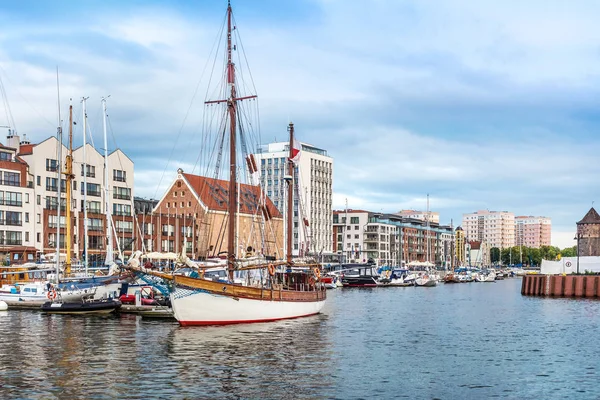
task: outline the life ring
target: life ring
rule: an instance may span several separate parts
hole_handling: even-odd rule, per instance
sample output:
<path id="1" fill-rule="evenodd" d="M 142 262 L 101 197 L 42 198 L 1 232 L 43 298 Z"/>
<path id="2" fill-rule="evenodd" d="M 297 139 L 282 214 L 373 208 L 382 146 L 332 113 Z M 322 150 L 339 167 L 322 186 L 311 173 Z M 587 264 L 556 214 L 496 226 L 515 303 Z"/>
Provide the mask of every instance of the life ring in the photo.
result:
<path id="1" fill-rule="evenodd" d="M 269 264 L 268 267 L 268 271 L 270 276 L 274 276 L 275 274 L 275 266 L 273 264 Z"/>
<path id="2" fill-rule="evenodd" d="M 319 279 L 321 278 L 321 272 L 319 268 L 317 267 L 314 268 L 314 273 L 318 280 Z"/>
<path id="3" fill-rule="evenodd" d="M 52 289 L 53 290 L 48 291 L 47 296 L 48 299 L 53 300 L 57 298 L 57 294 L 56 290 Z"/>

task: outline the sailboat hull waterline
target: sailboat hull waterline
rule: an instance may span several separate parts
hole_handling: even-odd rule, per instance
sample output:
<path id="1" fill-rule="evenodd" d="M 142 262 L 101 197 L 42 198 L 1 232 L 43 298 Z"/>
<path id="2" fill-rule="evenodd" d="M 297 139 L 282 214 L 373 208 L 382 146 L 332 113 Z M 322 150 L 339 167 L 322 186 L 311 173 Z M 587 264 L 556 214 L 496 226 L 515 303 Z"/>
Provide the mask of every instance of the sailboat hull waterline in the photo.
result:
<path id="1" fill-rule="evenodd" d="M 311 316 L 320 313 L 325 303 L 326 295 L 325 289 L 317 289 L 313 291 L 296 291 L 261 289 L 186 277 L 175 276 L 175 290 L 170 294 L 174 316 L 182 326 L 207 325 L 220 325 L 267 322 Z M 201 288 L 196 286 L 205 286 Z"/>

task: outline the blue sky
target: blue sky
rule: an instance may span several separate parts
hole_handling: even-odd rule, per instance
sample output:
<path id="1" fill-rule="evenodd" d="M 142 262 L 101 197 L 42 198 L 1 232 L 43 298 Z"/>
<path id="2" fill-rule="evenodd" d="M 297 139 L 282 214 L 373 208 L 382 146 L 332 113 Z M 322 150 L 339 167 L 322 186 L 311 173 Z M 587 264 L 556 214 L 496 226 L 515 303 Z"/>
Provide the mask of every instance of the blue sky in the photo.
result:
<path id="1" fill-rule="evenodd" d="M 483 209 L 512 211 L 518 215 L 543 215 L 553 218 L 553 243 L 562 247 L 573 244 L 575 224 L 599 198 L 599 155 L 600 41 L 600 3 L 592 1 L 498 1 L 440 0 L 435 2 L 390 0 L 356 1 L 331 0 L 253 1 L 233 1 L 235 16 L 260 100 L 262 142 L 283 138 L 289 118 L 294 121 L 299 139 L 326 149 L 334 159 L 334 208 L 343 208 L 346 198 L 350 207 L 393 212 L 403 208 L 425 209 L 427 192 L 431 197 L 431 208 L 441 213 L 442 223 L 459 222 L 463 213 Z M 114 138 L 110 147 L 119 146 L 136 162 L 136 194 L 148 197 L 159 196 L 179 166 L 193 166 L 206 82 L 202 72 L 224 17 L 226 1 L 109 1 L 73 2 L 20 1 L 4 4 L 0 14 L 0 71 L 18 131 L 36 143 L 56 131 L 56 65 L 60 70 L 63 114 L 71 96 L 78 116 L 81 96 L 89 96 L 88 113 L 95 141 L 100 144 L 101 122 L 100 97 L 110 94 L 109 111 Z M 200 93 L 186 117 L 198 81 Z"/>

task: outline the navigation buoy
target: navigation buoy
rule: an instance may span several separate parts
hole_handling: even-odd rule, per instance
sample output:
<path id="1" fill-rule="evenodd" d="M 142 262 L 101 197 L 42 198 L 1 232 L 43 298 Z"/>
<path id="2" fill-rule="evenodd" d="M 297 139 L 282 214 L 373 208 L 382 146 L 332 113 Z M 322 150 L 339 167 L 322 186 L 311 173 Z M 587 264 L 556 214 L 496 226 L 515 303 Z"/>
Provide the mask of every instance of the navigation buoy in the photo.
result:
<path id="1" fill-rule="evenodd" d="M 2 301 L 0 301 L 0 311 L 4 311 L 8 309 L 8 306 L 6 302 Z"/>

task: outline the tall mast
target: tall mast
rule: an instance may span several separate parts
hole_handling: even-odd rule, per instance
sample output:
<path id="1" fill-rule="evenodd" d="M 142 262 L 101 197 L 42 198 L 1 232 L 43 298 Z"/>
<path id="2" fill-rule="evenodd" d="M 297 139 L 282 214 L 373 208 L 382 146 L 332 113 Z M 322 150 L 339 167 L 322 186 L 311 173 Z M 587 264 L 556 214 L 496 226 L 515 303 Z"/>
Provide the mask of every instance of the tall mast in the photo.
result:
<path id="1" fill-rule="evenodd" d="M 60 266 L 60 210 L 61 198 L 62 184 L 61 180 L 62 174 L 61 175 L 62 153 L 62 132 L 60 110 L 60 100 L 59 83 L 58 66 L 57 69 L 57 86 L 58 108 L 58 125 L 57 129 L 58 149 L 58 157 L 57 166 L 58 170 L 57 195 L 57 217 L 56 240 L 56 283 L 59 284 Z"/>
<path id="2" fill-rule="evenodd" d="M 83 96 L 82 100 L 83 110 L 83 160 L 82 164 L 83 172 L 83 201 L 84 223 L 84 255 L 83 260 L 85 271 L 85 276 L 89 275 L 88 274 L 88 258 L 89 260 L 88 251 L 89 247 L 88 228 L 88 218 L 87 211 L 88 213 L 87 194 L 87 182 L 86 143 L 87 121 L 86 102 L 87 98 Z"/>
<path id="3" fill-rule="evenodd" d="M 288 183 L 287 216 L 286 251 L 286 261 L 289 266 L 292 262 L 292 244 L 293 210 L 293 200 L 294 178 L 293 150 L 294 138 L 294 125 L 290 121 L 288 128 L 290 135 L 289 149 L 288 170 L 289 179 Z"/>
<path id="4" fill-rule="evenodd" d="M 106 98 L 102 98 L 103 114 L 103 123 L 104 145 L 104 166 L 105 204 L 106 226 L 107 247 L 106 252 L 105 265 L 111 265 L 113 261 L 112 229 L 111 215 L 109 195 L 110 195 L 109 184 L 108 161 L 107 129 L 106 119 L 107 115 L 106 106 Z"/>
<path id="5" fill-rule="evenodd" d="M 430 253 L 429 244 L 429 226 L 430 228 L 429 221 L 429 194 L 427 194 L 427 202 L 426 221 L 426 228 L 427 226 L 426 233 L 426 262 L 429 262 Z"/>
<path id="6" fill-rule="evenodd" d="M 226 71 L 227 81 L 230 91 L 230 95 L 228 99 L 206 101 L 205 104 L 211 104 L 226 103 L 229 120 L 230 129 L 229 134 L 229 156 L 230 160 L 228 196 L 228 225 L 227 246 L 228 258 L 227 260 L 229 280 L 233 281 L 233 274 L 235 267 L 236 251 L 235 242 L 237 230 L 236 222 L 237 206 L 237 185 L 236 142 L 236 129 L 237 101 L 242 100 L 256 98 L 256 95 L 237 97 L 235 79 L 235 65 L 232 60 L 232 51 L 234 48 L 232 45 L 232 27 L 232 8 L 228 0 L 227 17 L 227 62 Z"/>
<path id="7" fill-rule="evenodd" d="M 71 247 L 72 245 L 71 240 L 72 236 L 71 217 L 71 188 L 73 176 L 72 169 L 72 144 L 73 122 L 73 114 L 72 116 L 73 107 L 71 102 L 69 109 L 69 146 L 65 164 L 66 166 L 66 171 L 64 172 L 66 180 L 66 235 L 65 240 L 66 252 L 65 273 L 65 277 L 71 274 Z"/>

